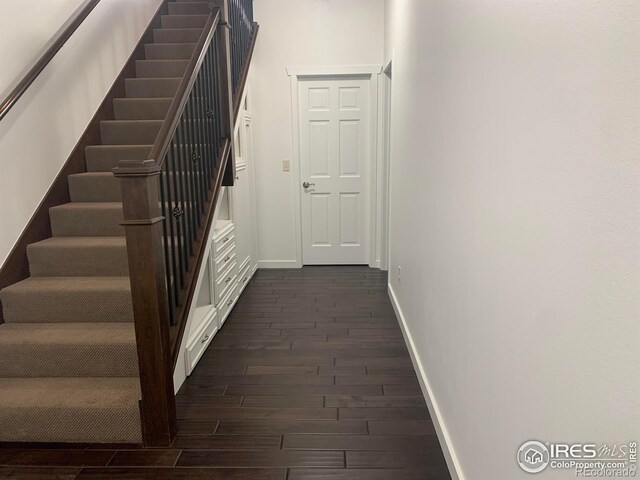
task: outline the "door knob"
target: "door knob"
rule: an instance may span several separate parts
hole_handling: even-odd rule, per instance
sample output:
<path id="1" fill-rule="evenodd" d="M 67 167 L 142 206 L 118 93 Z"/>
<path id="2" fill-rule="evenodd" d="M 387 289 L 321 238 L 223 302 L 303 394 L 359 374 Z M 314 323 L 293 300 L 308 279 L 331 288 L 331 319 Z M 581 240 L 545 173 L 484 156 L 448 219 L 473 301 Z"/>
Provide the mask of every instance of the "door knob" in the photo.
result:
<path id="1" fill-rule="evenodd" d="M 315 183 L 311 183 L 304 181 L 306 182 L 303 182 L 302 186 L 306 189 L 307 189 L 311 186 L 315 186 Z"/>

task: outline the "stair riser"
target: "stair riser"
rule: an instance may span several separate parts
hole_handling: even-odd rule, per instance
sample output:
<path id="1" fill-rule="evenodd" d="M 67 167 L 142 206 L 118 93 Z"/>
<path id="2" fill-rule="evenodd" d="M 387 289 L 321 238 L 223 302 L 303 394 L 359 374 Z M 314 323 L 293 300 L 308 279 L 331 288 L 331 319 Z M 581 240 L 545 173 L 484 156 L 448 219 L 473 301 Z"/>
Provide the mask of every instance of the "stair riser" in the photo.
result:
<path id="1" fill-rule="evenodd" d="M 87 236 L 125 236 L 124 228 L 120 225 L 123 221 L 123 213 L 121 208 L 117 209 L 105 208 L 104 210 L 86 209 L 67 209 L 55 207 L 50 210 L 50 217 L 53 236 L 62 237 Z"/>
<path id="2" fill-rule="evenodd" d="M 78 248 L 44 247 L 32 245 L 27 248 L 30 272 L 31 277 L 86 277 L 109 276 L 128 276 L 129 272 L 128 265 L 126 245 L 109 248 L 105 247 L 99 248 Z"/>
<path id="3" fill-rule="evenodd" d="M 139 120 L 137 121 L 107 121 L 101 122 L 101 131 L 102 143 L 105 145 L 130 145 L 153 144 L 155 141 L 163 121 L 156 120 L 150 121 Z"/>
<path id="4" fill-rule="evenodd" d="M 186 15 L 182 16 L 178 15 L 163 15 L 161 19 L 161 24 L 163 28 L 203 28 L 206 24 L 208 15 Z"/>
<path id="5" fill-rule="evenodd" d="M 125 79 L 125 87 L 127 98 L 170 98 L 174 97 L 176 93 L 181 80 L 182 79 Z"/>
<path id="6" fill-rule="evenodd" d="M 90 146 L 85 149 L 85 155 L 87 171 L 92 172 L 109 172 L 118 165 L 119 161 L 124 160 L 142 160 L 147 159 L 151 149 L 151 145 L 147 146 Z"/>
<path id="7" fill-rule="evenodd" d="M 203 14 L 209 14 L 210 10 L 209 3 L 207 2 L 195 2 L 191 3 L 187 2 L 182 2 L 176 3 L 172 2 L 168 4 L 168 6 L 170 15 L 180 15 Z"/>
<path id="8" fill-rule="evenodd" d="M 170 106 L 172 99 L 161 99 L 114 99 L 114 115 L 116 120 L 164 120 Z"/>
<path id="9" fill-rule="evenodd" d="M 109 378 L 126 377 L 134 377 L 138 375 L 138 368 L 136 348 L 135 344 L 117 345 L 62 345 L 22 344 L 18 345 L 0 345 L 0 358 L 10 358 L 11 362 L 0 362 L 0 378 L 24 378 L 87 377 L 91 378 L 105 377 Z"/>
<path id="10" fill-rule="evenodd" d="M 121 202 L 122 198 L 121 187 L 119 179 L 113 176 L 91 176 L 73 175 L 68 177 L 71 201 L 74 202 Z"/>
<path id="11" fill-rule="evenodd" d="M 161 60 L 190 59 L 195 49 L 195 44 L 147 44 L 145 47 L 145 58 L 148 60 Z"/>
<path id="12" fill-rule="evenodd" d="M 9 291 L 5 289 L 0 294 L 0 300 L 2 301 L 4 318 L 7 323 L 59 323 L 112 322 L 133 322 L 133 311 L 130 291 L 68 291 L 48 292 L 24 290 L 15 290 Z"/>
<path id="13" fill-rule="evenodd" d="M 189 60 L 138 60 L 136 63 L 136 78 L 175 78 L 182 77 L 186 70 Z"/>
<path id="14" fill-rule="evenodd" d="M 197 43 L 202 33 L 202 29 L 196 29 L 158 29 L 154 30 L 154 43 Z"/>
<path id="15" fill-rule="evenodd" d="M 138 404 L 129 406 L 84 408 L 79 409 L 44 407 L 39 409 L 6 408 L 0 409 L 0 423 L 3 427 L 0 431 L 0 441 L 7 442 L 50 442 L 73 443 L 141 443 L 141 424 Z"/>

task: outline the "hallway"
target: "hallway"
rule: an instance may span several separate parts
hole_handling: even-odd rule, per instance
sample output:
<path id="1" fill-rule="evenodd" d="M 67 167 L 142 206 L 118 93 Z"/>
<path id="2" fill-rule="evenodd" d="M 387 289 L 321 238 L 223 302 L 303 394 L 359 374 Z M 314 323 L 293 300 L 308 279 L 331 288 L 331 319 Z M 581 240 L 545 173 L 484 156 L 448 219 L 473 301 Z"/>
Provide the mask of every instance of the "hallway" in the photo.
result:
<path id="1" fill-rule="evenodd" d="M 296 480 L 444 480 L 450 478 L 404 342 L 386 291 L 386 273 L 364 267 L 306 267 L 301 270 L 258 270 L 222 329 L 177 397 L 180 432 L 171 449 L 120 449 L 125 446 L 84 446 L 82 450 L 0 450 L 0 478 L 165 480 L 173 479 Z"/>

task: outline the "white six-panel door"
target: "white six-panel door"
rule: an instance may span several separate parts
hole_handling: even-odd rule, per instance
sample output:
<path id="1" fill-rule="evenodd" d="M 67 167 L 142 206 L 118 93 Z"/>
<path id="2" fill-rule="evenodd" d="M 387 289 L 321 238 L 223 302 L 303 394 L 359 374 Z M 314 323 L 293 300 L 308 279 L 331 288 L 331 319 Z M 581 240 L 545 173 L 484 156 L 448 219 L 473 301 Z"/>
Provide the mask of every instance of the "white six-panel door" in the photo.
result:
<path id="1" fill-rule="evenodd" d="M 299 114 L 301 193 L 303 264 L 368 264 L 369 160 L 369 137 L 371 128 L 369 78 L 338 78 L 301 80 L 299 86 Z"/>

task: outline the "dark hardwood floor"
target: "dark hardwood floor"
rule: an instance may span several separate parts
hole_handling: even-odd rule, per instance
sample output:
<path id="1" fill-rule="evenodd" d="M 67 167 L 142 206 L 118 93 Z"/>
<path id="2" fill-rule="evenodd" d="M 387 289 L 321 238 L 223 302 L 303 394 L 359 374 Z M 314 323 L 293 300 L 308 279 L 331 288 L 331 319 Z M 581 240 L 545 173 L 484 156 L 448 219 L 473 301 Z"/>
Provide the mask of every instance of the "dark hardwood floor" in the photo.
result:
<path id="1" fill-rule="evenodd" d="M 139 480 L 324 480 L 451 480 L 406 347 L 386 291 L 386 273 L 364 267 L 327 267 L 306 267 L 301 270 L 259 270 L 225 324 L 177 396 L 180 433 L 170 449 L 136 449 L 122 445 L 85 445 L 27 449 L 4 444 L 0 450 L 0 479 L 43 480 L 99 480 L 116 479 Z"/>

